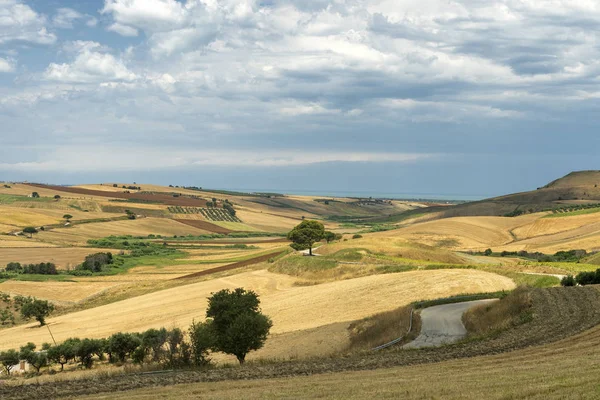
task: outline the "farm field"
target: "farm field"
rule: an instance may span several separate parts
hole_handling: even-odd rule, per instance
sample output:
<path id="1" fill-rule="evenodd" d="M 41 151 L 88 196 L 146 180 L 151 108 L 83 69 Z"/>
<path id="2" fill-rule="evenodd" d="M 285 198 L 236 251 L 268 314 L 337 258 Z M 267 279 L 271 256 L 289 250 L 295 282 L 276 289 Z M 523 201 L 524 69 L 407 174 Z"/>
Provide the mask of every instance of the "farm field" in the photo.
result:
<path id="1" fill-rule="evenodd" d="M 32 296 L 41 299 L 49 300 L 59 304 L 79 302 L 89 297 L 97 294 L 116 285 L 111 282 L 84 282 L 80 281 L 64 282 L 43 282 L 43 285 L 39 282 L 17 281 L 5 281 L 0 284 L 0 292 L 8 293 L 14 295 Z"/>
<path id="2" fill-rule="evenodd" d="M 86 247 L 84 248 L 47 248 L 41 247 L 39 248 L 5 248 L 0 251 L 0 268 L 4 268 L 8 262 L 19 262 L 22 264 L 49 262 L 56 264 L 57 268 L 64 269 L 69 266 L 74 267 L 83 262 L 87 255 L 104 251 L 111 251 L 111 249 L 99 249 Z"/>
<path id="3" fill-rule="evenodd" d="M 165 236 L 182 235 L 199 235 L 209 233 L 208 231 L 185 225 L 169 219 L 163 218 L 150 218 L 105 222 L 90 224 L 75 225 L 71 227 L 59 228 L 37 234 L 37 239 L 46 242 L 70 245 L 82 245 L 86 244 L 88 239 L 100 238 L 112 235 L 118 236 L 122 235 L 145 236 L 152 234 Z"/>
<path id="4" fill-rule="evenodd" d="M 194 320 L 203 318 L 207 299 L 210 293 L 225 288 L 243 287 L 257 292 L 261 297 L 263 311 L 274 319 L 273 334 L 310 329 L 339 322 L 350 322 L 383 311 L 390 310 L 416 300 L 449 296 L 466 292 L 471 293 L 512 289 L 515 285 L 512 280 L 498 275 L 472 270 L 453 270 L 415 271 L 397 274 L 378 275 L 306 287 L 294 287 L 295 278 L 260 270 L 177 287 L 82 311 L 51 318 L 48 321 L 56 340 L 63 340 L 75 336 L 97 338 L 104 337 L 118 331 L 140 331 L 154 327 L 187 327 Z M 14 347 L 29 341 L 40 344 L 49 340 L 47 330 L 33 328 L 34 324 L 0 330 L 0 342 L 3 349 Z M 354 293 L 350 298 L 346 293 Z"/>

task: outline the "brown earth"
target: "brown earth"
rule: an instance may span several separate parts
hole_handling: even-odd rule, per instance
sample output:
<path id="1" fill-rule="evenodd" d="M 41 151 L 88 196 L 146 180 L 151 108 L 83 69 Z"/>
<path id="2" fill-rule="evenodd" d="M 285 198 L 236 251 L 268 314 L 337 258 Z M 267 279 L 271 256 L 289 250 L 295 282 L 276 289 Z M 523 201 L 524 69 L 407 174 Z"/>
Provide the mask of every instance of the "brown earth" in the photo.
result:
<path id="1" fill-rule="evenodd" d="M 174 219 L 174 221 L 180 222 L 180 223 L 201 229 L 211 232 L 215 233 L 224 234 L 232 233 L 233 231 L 223 227 L 202 220 L 180 219 Z"/>
<path id="2" fill-rule="evenodd" d="M 170 205 L 179 206 L 185 206 L 206 207 L 206 201 L 203 199 L 186 196 L 173 197 L 172 195 L 157 193 L 146 193 L 142 192 L 136 193 L 111 192 L 100 190 L 82 189 L 84 188 L 60 186 L 36 184 L 28 184 L 31 186 L 58 191 L 77 194 L 113 198 L 154 202 Z"/>
<path id="3" fill-rule="evenodd" d="M 251 259 L 230 264 L 201 271 L 187 275 L 176 278 L 174 279 L 189 279 L 221 272 L 239 268 L 260 263 L 266 261 L 283 253 L 283 251 L 276 252 L 257 257 Z"/>

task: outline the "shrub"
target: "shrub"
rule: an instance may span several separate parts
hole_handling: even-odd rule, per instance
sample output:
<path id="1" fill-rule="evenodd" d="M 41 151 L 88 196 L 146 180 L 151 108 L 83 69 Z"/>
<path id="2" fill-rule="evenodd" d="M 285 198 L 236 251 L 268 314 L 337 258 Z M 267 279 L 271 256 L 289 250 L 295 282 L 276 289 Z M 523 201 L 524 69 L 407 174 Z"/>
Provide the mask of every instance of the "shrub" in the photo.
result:
<path id="1" fill-rule="evenodd" d="M 561 281 L 561 286 L 567 287 L 568 286 L 575 286 L 576 284 L 575 278 L 571 275 L 566 275 L 568 276 L 563 277 Z"/>
<path id="2" fill-rule="evenodd" d="M 354 234 L 352 237 L 352 239 L 359 239 L 363 237 L 362 235 L 358 234 Z"/>

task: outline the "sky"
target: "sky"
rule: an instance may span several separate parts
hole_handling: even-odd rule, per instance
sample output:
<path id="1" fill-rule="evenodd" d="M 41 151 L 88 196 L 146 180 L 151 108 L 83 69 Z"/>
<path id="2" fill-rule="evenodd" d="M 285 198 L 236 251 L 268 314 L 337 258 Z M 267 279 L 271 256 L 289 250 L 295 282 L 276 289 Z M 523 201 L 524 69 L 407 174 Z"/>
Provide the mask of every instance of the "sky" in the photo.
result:
<path id="1" fill-rule="evenodd" d="M 120 181 L 252 190 L 421 194 L 483 197 L 533 189 L 574 170 L 599 169 L 600 134 L 598 130 L 600 97 L 600 2 L 593 0 L 51 0 L 0 0 L 0 180 L 69 184 Z"/>

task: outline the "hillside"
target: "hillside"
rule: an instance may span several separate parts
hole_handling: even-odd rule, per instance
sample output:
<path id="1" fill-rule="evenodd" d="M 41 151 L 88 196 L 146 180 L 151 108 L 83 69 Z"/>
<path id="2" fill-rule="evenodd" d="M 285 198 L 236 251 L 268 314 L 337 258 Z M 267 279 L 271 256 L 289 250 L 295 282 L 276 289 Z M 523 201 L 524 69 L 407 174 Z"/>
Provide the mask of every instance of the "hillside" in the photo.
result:
<path id="1" fill-rule="evenodd" d="M 516 215 L 561 209 L 577 206 L 600 204 L 600 171 L 580 171 L 573 172 L 542 187 L 531 191 L 505 195 L 487 199 L 450 206 L 434 206 L 422 209 L 408 211 L 385 218 L 373 218 L 369 222 L 401 222 L 414 217 L 422 217 L 429 214 L 433 219 L 467 216 L 495 216 Z"/>

